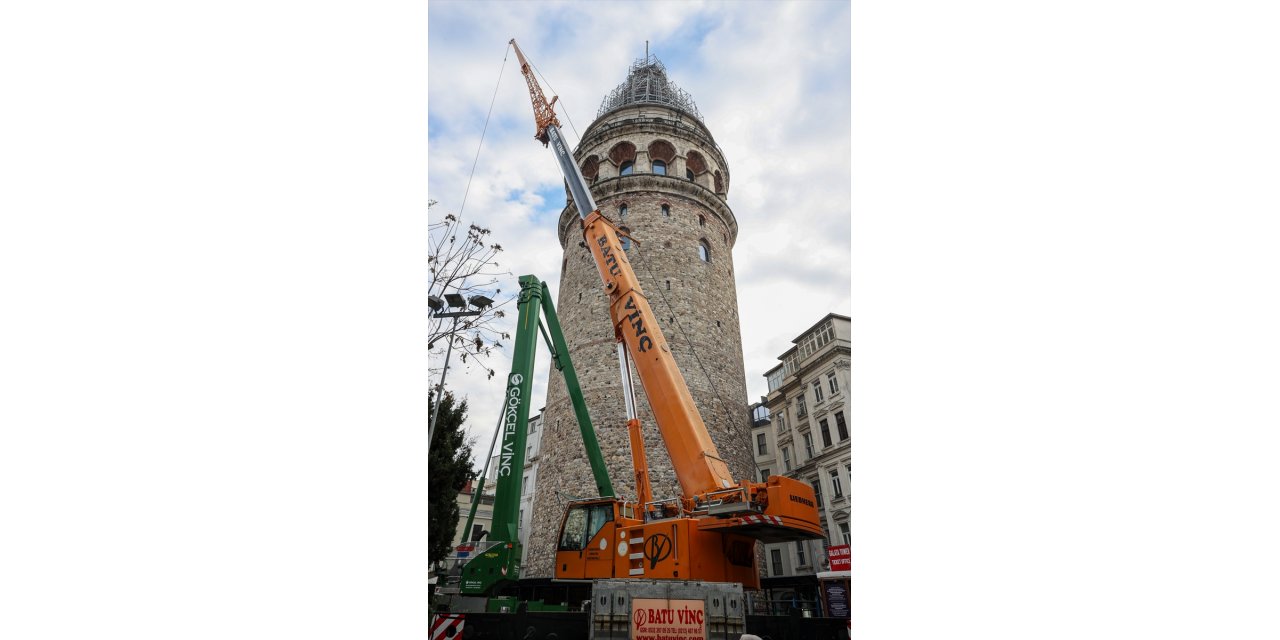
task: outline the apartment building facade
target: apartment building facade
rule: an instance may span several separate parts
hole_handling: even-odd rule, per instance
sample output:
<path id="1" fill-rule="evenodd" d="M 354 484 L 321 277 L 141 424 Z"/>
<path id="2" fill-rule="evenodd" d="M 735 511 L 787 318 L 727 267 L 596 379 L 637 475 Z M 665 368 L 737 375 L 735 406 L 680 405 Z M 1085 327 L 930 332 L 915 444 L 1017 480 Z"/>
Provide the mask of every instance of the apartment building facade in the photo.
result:
<path id="1" fill-rule="evenodd" d="M 850 514 L 851 448 L 849 424 L 849 385 L 851 366 L 850 317 L 829 313 L 792 341 L 795 345 L 779 357 L 780 364 L 767 372 L 768 394 L 752 407 L 752 448 L 759 478 L 775 475 L 784 475 L 806 481 L 814 487 L 826 539 L 765 545 L 763 575 L 769 577 L 809 575 L 829 570 L 826 547 L 850 544 Z"/>
<path id="2" fill-rule="evenodd" d="M 526 450 L 521 487 L 519 525 L 518 537 L 522 545 L 521 566 L 526 565 L 529 551 L 528 541 L 532 525 L 533 499 L 538 479 L 538 471 L 540 464 L 540 445 L 543 432 L 543 415 L 540 410 L 539 414 L 529 419 L 526 438 Z"/>

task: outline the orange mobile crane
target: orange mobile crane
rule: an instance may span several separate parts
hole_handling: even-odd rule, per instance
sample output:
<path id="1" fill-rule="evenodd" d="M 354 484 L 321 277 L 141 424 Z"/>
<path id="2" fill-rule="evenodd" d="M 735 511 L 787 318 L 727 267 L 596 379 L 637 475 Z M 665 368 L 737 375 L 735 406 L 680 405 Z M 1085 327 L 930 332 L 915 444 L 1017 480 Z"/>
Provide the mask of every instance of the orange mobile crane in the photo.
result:
<path id="1" fill-rule="evenodd" d="M 524 56 L 512 38 L 533 105 L 537 128 L 534 138 L 553 149 L 580 217 L 585 241 L 594 258 L 609 299 L 621 367 L 637 494 L 635 502 L 614 498 L 598 498 L 571 502 L 563 519 L 555 557 L 555 577 L 563 581 L 629 578 L 739 583 L 753 590 L 760 586 L 754 543 L 823 538 L 814 491 L 806 482 L 775 475 L 762 482 L 735 479 L 717 451 L 621 244 L 616 226 L 597 209 L 589 189 L 562 136 L 553 107 L 557 96 L 548 103 Z M 682 491 L 679 497 L 654 501 L 629 372 L 633 361 Z"/>

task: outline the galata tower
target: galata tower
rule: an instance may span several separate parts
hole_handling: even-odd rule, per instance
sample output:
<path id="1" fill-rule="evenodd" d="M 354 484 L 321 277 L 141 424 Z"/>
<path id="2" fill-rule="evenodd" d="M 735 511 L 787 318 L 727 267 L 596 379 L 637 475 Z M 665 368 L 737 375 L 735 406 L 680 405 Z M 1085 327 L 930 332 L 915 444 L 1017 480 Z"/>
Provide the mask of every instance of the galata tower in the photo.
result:
<path id="1" fill-rule="evenodd" d="M 594 121 L 586 130 L 574 154 L 600 211 L 633 238 L 625 250 L 719 453 L 737 480 L 754 479 L 741 334 L 731 251 L 739 229 L 726 200 L 731 175 L 726 160 L 690 96 L 672 83 L 655 55 L 633 62 L 625 81 L 605 98 Z M 559 219 L 558 233 L 563 255 L 557 311 L 615 490 L 621 498 L 636 498 L 618 356 L 605 293 L 594 260 L 584 244 L 577 210 L 570 198 Z M 552 373 L 549 380 L 526 564 L 521 573 L 526 577 L 551 577 L 558 531 L 567 500 L 594 496 L 595 489 L 568 393 L 560 375 Z M 680 495 L 679 487 L 640 381 L 633 371 L 639 418 L 642 424 L 655 501 Z"/>

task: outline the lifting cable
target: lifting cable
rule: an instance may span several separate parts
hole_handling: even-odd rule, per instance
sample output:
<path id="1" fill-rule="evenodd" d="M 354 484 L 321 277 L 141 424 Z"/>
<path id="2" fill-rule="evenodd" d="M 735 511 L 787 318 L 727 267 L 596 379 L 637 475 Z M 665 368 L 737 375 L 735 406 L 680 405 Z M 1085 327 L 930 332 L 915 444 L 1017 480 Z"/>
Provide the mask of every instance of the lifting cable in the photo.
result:
<path id="1" fill-rule="evenodd" d="M 677 319 L 673 309 L 662 288 L 657 286 L 657 279 L 640 250 L 640 243 L 635 241 L 632 245 L 636 247 L 636 255 L 641 258 L 640 262 L 644 265 L 646 271 L 649 275 L 651 280 L 671 315 L 671 319 L 686 341 L 699 368 L 707 379 L 715 396 L 719 401 L 721 407 L 729 418 L 729 424 L 734 425 L 735 421 L 714 380 L 709 374 L 697 353 L 694 342 L 688 335 Z"/>
<path id="2" fill-rule="evenodd" d="M 478 161 L 485 134 L 489 123 L 500 85 L 503 71 L 510 52 L 511 45 L 508 43 L 504 56 L 498 79 L 493 96 L 480 138 L 475 158 L 464 192 L 461 204 L 458 211 L 458 218 L 461 218 L 471 183 Z"/>

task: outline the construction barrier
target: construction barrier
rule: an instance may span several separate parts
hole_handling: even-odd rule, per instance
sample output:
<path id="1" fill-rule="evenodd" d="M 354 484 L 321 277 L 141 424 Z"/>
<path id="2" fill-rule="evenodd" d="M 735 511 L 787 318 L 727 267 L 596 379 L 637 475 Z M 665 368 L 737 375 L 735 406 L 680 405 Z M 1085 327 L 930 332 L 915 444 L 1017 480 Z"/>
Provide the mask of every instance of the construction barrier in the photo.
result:
<path id="1" fill-rule="evenodd" d="M 464 614 L 439 614 L 431 621 L 429 640 L 451 640 L 455 638 L 462 638 L 466 620 Z"/>

